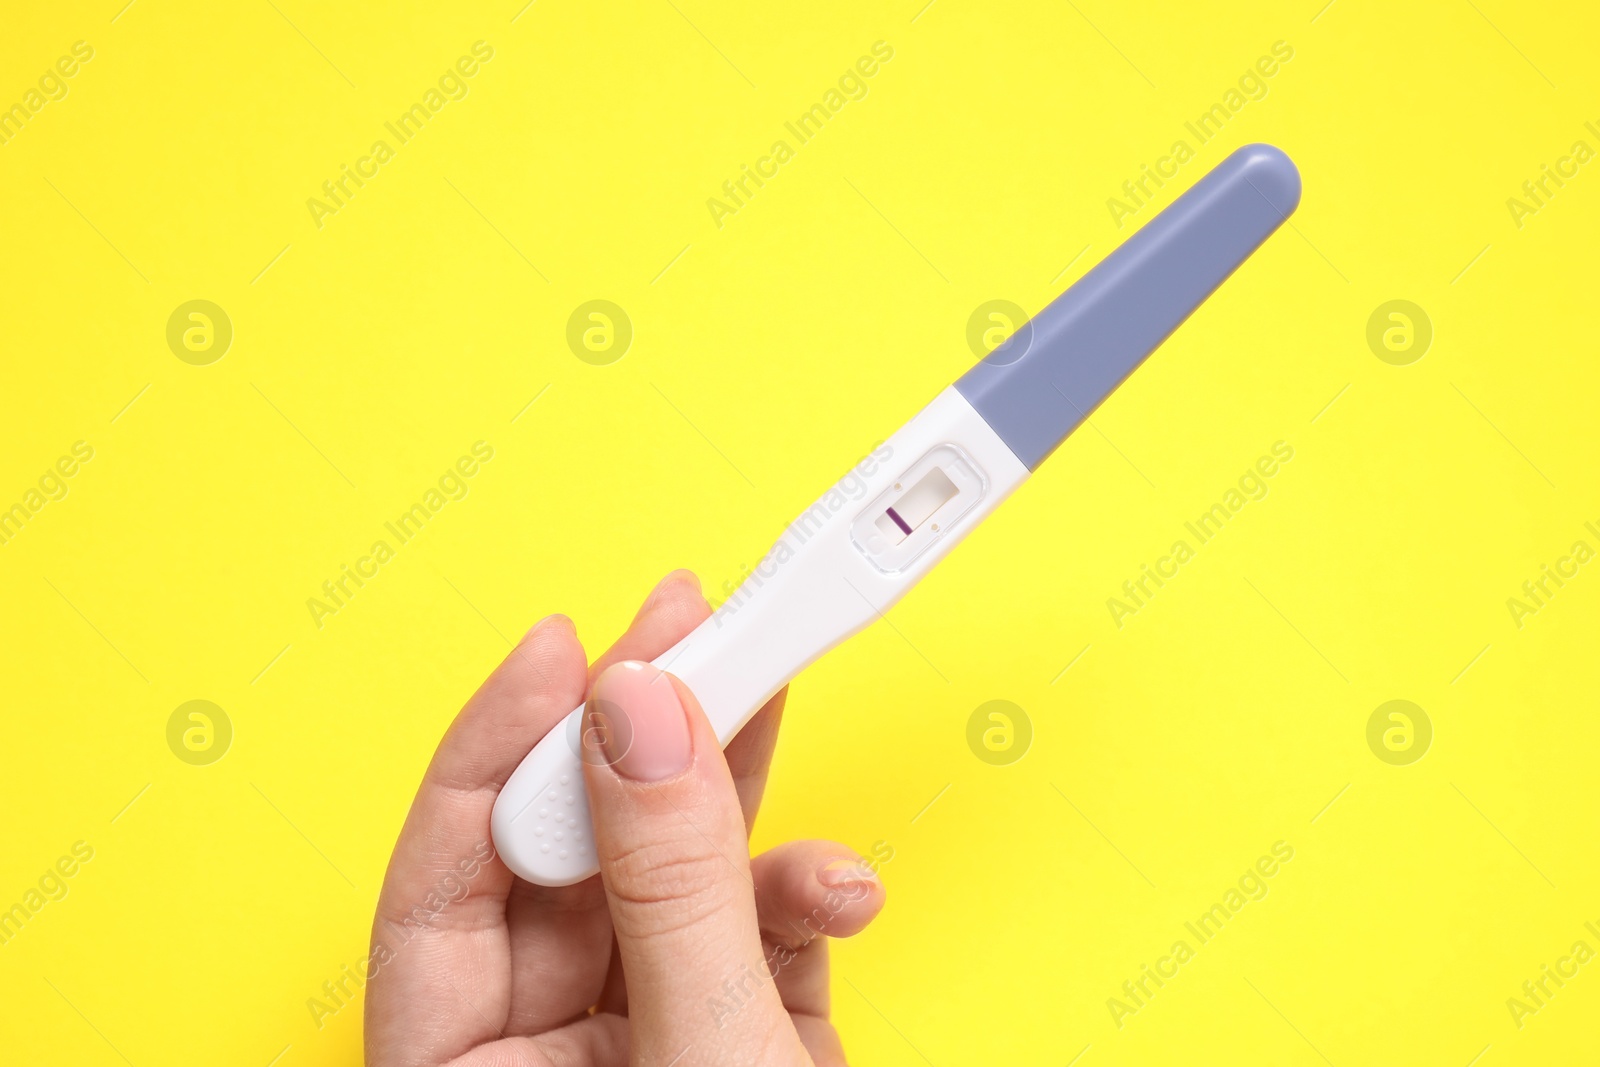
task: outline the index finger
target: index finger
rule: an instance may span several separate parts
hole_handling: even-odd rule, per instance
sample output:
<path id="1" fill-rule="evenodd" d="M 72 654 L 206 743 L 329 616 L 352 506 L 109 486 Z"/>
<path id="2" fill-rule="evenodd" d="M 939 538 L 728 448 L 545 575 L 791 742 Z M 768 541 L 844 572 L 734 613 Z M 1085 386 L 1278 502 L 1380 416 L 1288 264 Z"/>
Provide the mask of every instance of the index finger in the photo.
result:
<path id="1" fill-rule="evenodd" d="M 532 746 L 581 701 L 584 685 L 584 654 L 569 618 L 551 615 L 533 628 L 470 698 L 450 726 L 428 766 L 398 838 L 379 900 L 378 918 L 402 916 L 460 862 L 461 857 L 487 841 L 489 817 L 500 788 Z M 510 872 L 499 865 L 491 867 L 503 873 L 492 894 L 502 901 L 510 883 Z"/>

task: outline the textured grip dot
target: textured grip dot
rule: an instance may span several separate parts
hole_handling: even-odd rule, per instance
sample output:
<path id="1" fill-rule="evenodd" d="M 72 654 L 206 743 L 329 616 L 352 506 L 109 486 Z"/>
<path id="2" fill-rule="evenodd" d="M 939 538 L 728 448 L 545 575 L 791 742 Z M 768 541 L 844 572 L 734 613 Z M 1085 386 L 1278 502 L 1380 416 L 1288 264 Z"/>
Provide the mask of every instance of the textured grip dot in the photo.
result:
<path id="1" fill-rule="evenodd" d="M 497 801 L 492 821 L 495 844 L 500 856 L 515 873 L 530 881 L 551 886 L 572 884 L 598 872 L 591 820 L 579 760 L 566 743 L 567 729 L 563 723 L 544 737 L 514 775 Z M 581 707 L 568 717 L 581 716 Z"/>

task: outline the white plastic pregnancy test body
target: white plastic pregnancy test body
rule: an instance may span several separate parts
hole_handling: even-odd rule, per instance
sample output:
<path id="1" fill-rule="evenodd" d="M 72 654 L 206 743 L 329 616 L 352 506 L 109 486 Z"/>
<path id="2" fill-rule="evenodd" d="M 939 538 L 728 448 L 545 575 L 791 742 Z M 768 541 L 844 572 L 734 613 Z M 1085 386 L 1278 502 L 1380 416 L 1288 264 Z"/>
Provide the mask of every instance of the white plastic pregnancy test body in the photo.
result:
<path id="1" fill-rule="evenodd" d="M 884 613 L 968 531 L 1028 477 L 1028 470 L 952 385 L 873 453 L 888 456 L 865 481 L 867 490 L 826 495 L 786 529 L 781 539 L 726 604 L 653 664 L 679 677 L 695 695 L 724 746 L 757 710 L 810 662 Z M 500 855 L 518 875 L 544 885 L 565 885 L 584 879 L 597 871 L 579 751 L 585 706 L 580 706 L 536 746 L 504 786 L 493 811 L 492 834 Z M 888 503 L 874 511 L 863 506 L 895 492 L 912 464 L 929 455 L 946 462 L 961 479 L 954 498 L 915 530 L 913 548 L 923 550 L 894 574 L 882 571 L 851 537 L 860 516 L 885 513 Z M 873 523 L 863 542 L 875 535 L 892 548 Z"/>
<path id="2" fill-rule="evenodd" d="M 723 607 L 653 663 L 688 684 L 724 746 L 765 702 L 815 659 L 880 616 L 1005 499 L 1299 205 L 1300 181 L 1293 164 L 1277 148 L 1252 144 L 1233 154 L 891 436 L 860 468 L 791 523 L 769 553 Z M 492 813 L 492 836 L 501 858 L 521 877 L 550 887 L 575 883 L 598 872 L 580 757 L 585 709 L 581 705 L 539 742 L 504 785 Z"/>

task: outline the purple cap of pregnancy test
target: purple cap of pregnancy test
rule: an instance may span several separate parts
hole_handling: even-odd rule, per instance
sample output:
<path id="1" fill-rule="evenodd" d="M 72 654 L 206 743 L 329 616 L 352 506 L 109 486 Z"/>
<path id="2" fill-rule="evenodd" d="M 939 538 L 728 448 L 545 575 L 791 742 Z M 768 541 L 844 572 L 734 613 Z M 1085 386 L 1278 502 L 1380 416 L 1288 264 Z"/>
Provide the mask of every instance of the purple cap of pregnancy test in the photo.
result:
<path id="1" fill-rule="evenodd" d="M 1300 174 L 1286 154 L 1272 145 L 1254 144 L 1239 148 L 957 381 L 955 387 L 1029 469 L 1033 470 L 1270 236 L 1300 204 Z"/>

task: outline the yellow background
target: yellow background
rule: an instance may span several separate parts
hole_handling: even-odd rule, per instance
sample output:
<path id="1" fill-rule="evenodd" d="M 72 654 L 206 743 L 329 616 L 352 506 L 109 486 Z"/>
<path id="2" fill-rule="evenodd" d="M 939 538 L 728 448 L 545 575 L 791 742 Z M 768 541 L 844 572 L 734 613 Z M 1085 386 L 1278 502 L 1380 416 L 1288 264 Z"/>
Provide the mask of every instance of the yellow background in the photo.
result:
<path id="1" fill-rule="evenodd" d="M 856 1063 L 1553 1064 L 1594 1058 L 1600 963 L 1592 962 L 1519 1030 L 1505 1003 L 1600 921 L 1594 697 L 1600 565 L 1590 564 L 1519 630 L 1505 602 L 1600 521 L 1593 275 L 1600 165 L 1592 162 L 1518 229 L 1505 202 L 1600 122 L 1591 10 L 1493 1 L 1191 5 L 827 2 L 774 11 L 708 0 L 346 5 L 114 1 L 7 7 L 0 37 L 0 104 L 16 101 L 79 39 L 95 55 L 0 153 L 4 378 L 0 502 L 9 507 L 78 439 L 96 454 L 0 553 L 5 626 L 2 907 L 82 839 L 95 855 L 0 953 L 8 1063 L 308 1065 L 359 1059 L 359 1007 L 315 1025 L 304 1002 L 364 954 L 380 874 L 424 763 L 458 705 L 522 630 L 550 611 L 571 613 L 592 652 L 611 641 L 655 579 L 684 565 L 720 590 L 831 482 L 968 365 L 967 317 L 997 297 L 1035 311 L 1240 143 L 1281 145 L 1305 177 L 1302 209 L 989 523 L 879 625 L 828 656 L 797 683 L 756 845 L 804 835 L 891 846 L 886 914 L 836 953 L 835 1016 Z M 1254 502 L 1120 630 L 1105 604 L 1279 439 L 1296 451 Z M 1119 231 L 1105 204 L 1280 39 L 1295 55 L 1133 222 Z M 317 629 L 305 603 L 481 439 L 495 459 L 344 608 Z M 495 56 L 337 215 L 316 227 L 305 204 L 480 39 Z M 1139 1012 L 1116 1025 L 1106 1004 L 1280 839 L 1295 859 Z M 720 230 L 705 203 L 881 39 L 895 57 Z M 620 362 L 592 367 L 567 350 L 567 316 L 595 297 L 626 308 L 636 337 Z M 168 715 L 192 698 L 222 706 L 236 733 L 220 763 L 186 766 L 166 746 Z M 1391 367 L 1366 346 L 1367 317 L 1391 298 L 1422 305 L 1436 334 L 1420 362 Z M 967 716 L 993 698 L 1024 707 L 1035 737 L 1019 763 L 991 767 L 966 747 Z M 224 307 L 236 333 L 224 359 L 191 367 L 166 346 L 167 317 L 191 298 Z M 1391 698 L 1425 708 L 1435 737 L 1419 763 L 1391 767 L 1367 748 L 1367 718 Z"/>

